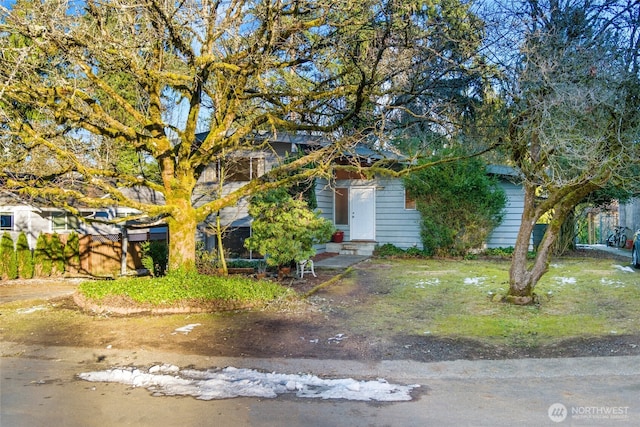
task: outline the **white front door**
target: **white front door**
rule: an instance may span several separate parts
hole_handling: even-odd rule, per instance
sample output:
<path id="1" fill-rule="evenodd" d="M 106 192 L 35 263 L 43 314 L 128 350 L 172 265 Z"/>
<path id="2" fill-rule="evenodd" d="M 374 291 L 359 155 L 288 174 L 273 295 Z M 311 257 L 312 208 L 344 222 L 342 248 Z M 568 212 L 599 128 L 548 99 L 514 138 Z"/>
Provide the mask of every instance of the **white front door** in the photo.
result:
<path id="1" fill-rule="evenodd" d="M 349 193 L 350 221 L 350 240 L 375 240 L 375 187 L 351 187 Z"/>

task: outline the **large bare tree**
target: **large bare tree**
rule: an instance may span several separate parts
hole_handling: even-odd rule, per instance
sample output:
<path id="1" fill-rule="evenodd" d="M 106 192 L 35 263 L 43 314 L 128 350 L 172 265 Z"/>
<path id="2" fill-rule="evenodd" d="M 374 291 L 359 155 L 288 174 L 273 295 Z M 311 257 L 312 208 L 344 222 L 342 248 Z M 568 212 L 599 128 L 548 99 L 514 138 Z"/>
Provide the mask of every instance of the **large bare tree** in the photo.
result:
<path id="1" fill-rule="evenodd" d="M 511 46 L 519 46 L 516 57 L 510 57 L 508 52 L 496 55 L 510 79 L 504 87 L 511 98 L 512 118 L 505 144 L 512 162 L 521 172 L 525 194 L 523 215 L 510 270 L 510 284 L 507 300 L 524 304 L 534 301 L 534 289 L 539 280 L 547 271 L 554 244 L 567 217 L 585 196 L 606 185 L 624 185 L 630 178 L 631 166 L 638 163 L 638 145 L 640 126 L 640 89 L 638 61 L 640 19 L 640 6 L 636 1 L 590 0 L 525 0 L 509 4 L 510 8 L 503 21 L 512 24 L 504 38 L 514 40 Z M 533 262 L 529 262 L 527 255 L 534 226 L 546 213 L 550 220 Z"/>
<path id="2" fill-rule="evenodd" d="M 188 0 L 177 2 L 161 0 L 51 0 L 45 1 L 19 0 L 10 8 L 0 6 L 0 131 L 3 185 L 23 193 L 44 197 L 74 212 L 74 206 L 124 205 L 141 210 L 147 218 L 162 219 L 168 224 L 170 238 L 169 269 L 194 266 L 196 225 L 205 218 L 257 192 L 328 173 L 332 157 L 348 148 L 388 108 L 388 99 L 398 99 L 402 91 L 396 83 L 407 76 L 435 33 L 443 39 L 443 28 L 435 24 L 447 8 L 435 2 L 426 10 L 417 2 L 396 0 L 351 2 L 327 0 Z M 268 172 L 235 192 L 219 194 L 206 203 L 194 205 L 194 188 L 205 168 L 234 152 L 264 149 L 253 137 L 257 131 L 320 134 L 333 142 Z M 147 204 L 128 198 L 122 188 L 144 186 L 164 195 L 165 205 Z M 450 39 L 452 44 L 466 36 L 463 25 Z M 144 168 L 123 167 L 123 162 L 131 167 L 132 154 Z M 156 165 L 159 174 L 137 173 Z M 428 21 L 414 19 L 417 12 L 432 17 Z M 196 137 L 204 129 L 207 137 Z"/>

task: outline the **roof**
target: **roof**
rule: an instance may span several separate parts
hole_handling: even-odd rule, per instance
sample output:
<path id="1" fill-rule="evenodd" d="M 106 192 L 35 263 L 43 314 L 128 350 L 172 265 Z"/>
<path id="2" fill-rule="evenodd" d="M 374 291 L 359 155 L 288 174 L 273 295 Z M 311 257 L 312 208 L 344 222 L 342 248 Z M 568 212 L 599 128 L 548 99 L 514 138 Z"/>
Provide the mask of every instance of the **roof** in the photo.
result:
<path id="1" fill-rule="evenodd" d="M 411 160 L 408 157 L 403 155 L 402 154 L 387 150 L 372 149 L 366 146 L 362 145 L 357 145 L 350 154 L 354 154 L 359 157 L 364 158 L 369 158 L 373 160 L 391 160 L 401 162 L 407 162 Z"/>
<path id="2" fill-rule="evenodd" d="M 521 179 L 522 175 L 520 171 L 513 167 L 506 165 L 488 165 L 486 169 L 488 174 L 514 179 Z"/>
<path id="3" fill-rule="evenodd" d="M 118 189 L 123 195 L 129 199 L 139 203 L 161 205 L 165 205 L 165 198 L 163 194 L 148 187 L 139 185 L 140 186 L 128 187 L 123 187 Z"/>
<path id="4" fill-rule="evenodd" d="M 303 133 L 279 132 L 274 133 L 265 131 L 259 131 L 254 134 L 255 139 L 262 142 L 267 141 L 270 143 L 283 143 L 310 146 L 323 146 L 330 145 L 332 142 L 323 135 Z M 376 160 L 408 161 L 407 157 L 393 151 L 381 149 L 373 149 L 368 146 L 358 144 L 351 150 L 345 151 L 344 156 L 354 156 Z M 203 132 L 196 135 L 196 138 L 201 141 L 208 135 L 208 132 Z"/>

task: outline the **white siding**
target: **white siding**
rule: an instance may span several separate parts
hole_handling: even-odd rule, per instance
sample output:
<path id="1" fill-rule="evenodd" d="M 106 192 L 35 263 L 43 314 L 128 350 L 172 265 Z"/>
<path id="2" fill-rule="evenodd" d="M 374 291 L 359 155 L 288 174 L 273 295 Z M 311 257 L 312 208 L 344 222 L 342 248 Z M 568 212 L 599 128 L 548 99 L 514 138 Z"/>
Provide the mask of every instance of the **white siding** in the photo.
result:
<path id="1" fill-rule="evenodd" d="M 405 210 L 405 191 L 402 181 L 398 179 L 385 179 L 378 181 L 376 193 L 376 239 L 379 245 L 390 243 L 400 248 L 407 249 L 415 246 L 422 249 L 422 244 L 420 236 L 420 213 L 416 210 Z"/>
<path id="2" fill-rule="evenodd" d="M 32 211 L 31 206 L 6 206 L 1 208 L 3 212 L 13 212 L 14 218 L 13 229 L 10 234 L 15 244 L 21 231 L 26 234 L 30 248 L 35 248 L 37 238 L 42 231 L 47 232 L 49 229 L 49 223 L 48 218 L 44 218 L 38 214 Z"/>
<path id="3" fill-rule="evenodd" d="M 321 216 L 330 220 L 333 221 L 334 217 L 333 204 L 333 190 L 329 186 L 328 181 L 324 179 L 316 179 L 316 197 L 318 208 L 321 212 Z"/>
<path id="4" fill-rule="evenodd" d="M 486 248 L 511 247 L 515 246 L 517 235 L 520 227 L 524 205 L 524 194 L 522 186 L 507 181 L 501 180 L 500 185 L 505 191 L 507 198 L 507 202 L 505 208 L 505 212 L 502 223 L 488 236 Z"/>
<path id="5" fill-rule="evenodd" d="M 400 248 L 407 249 L 415 246 L 421 249 L 422 245 L 420 238 L 420 215 L 418 210 L 405 210 L 404 187 L 400 179 L 379 179 L 377 180 L 339 180 L 334 183 L 334 187 L 340 188 L 364 186 L 376 188 L 376 209 L 375 216 L 376 220 L 375 231 L 376 242 L 380 245 L 390 243 Z M 319 180 L 317 187 L 318 206 L 323 212 L 323 216 L 333 219 L 333 188 L 328 187 L 325 182 Z M 350 240 L 349 225 L 340 225 L 336 227 L 345 232 L 345 241 Z"/>

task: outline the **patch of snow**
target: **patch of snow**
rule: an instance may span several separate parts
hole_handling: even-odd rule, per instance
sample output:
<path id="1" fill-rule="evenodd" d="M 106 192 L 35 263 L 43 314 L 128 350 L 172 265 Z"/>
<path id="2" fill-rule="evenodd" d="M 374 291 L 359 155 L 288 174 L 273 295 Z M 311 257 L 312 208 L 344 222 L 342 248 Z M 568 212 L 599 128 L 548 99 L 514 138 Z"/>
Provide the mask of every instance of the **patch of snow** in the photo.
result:
<path id="1" fill-rule="evenodd" d="M 179 373 L 180 369 L 179 367 L 175 365 L 164 364 L 162 365 L 155 365 L 150 368 L 149 368 L 148 372 L 152 374 L 158 374 L 156 373 L 165 374 L 175 374 Z"/>
<path id="2" fill-rule="evenodd" d="M 485 280 L 485 278 L 481 277 L 474 277 L 472 278 L 465 278 L 464 280 L 464 284 L 467 285 L 472 285 L 477 286 L 483 284 Z"/>
<path id="3" fill-rule="evenodd" d="M 197 323 L 193 324 L 189 324 L 185 326 L 178 328 L 176 328 L 172 334 L 173 336 L 177 333 L 182 333 L 186 335 L 191 332 L 194 328 L 201 325 L 200 323 Z"/>
<path id="4" fill-rule="evenodd" d="M 250 369 L 242 369 L 228 367 L 221 370 L 213 369 L 203 371 L 191 369 L 181 369 L 173 365 L 156 365 L 145 371 L 136 367 L 118 368 L 78 374 L 79 378 L 92 382 L 107 382 L 120 383 L 135 387 L 144 387 L 155 395 L 162 396 L 184 395 L 203 400 L 223 399 L 237 397 L 250 397 L 273 398 L 288 393 L 305 398 L 336 399 L 364 401 L 411 401 L 411 391 L 420 385 L 402 385 L 392 384 L 383 379 L 368 381 L 358 381 L 350 378 L 340 379 L 324 379 L 308 374 L 293 374 L 265 373 Z"/>
<path id="5" fill-rule="evenodd" d="M 616 288 L 624 288 L 625 286 L 623 282 L 615 280 L 613 280 L 605 278 L 601 278 L 601 284 L 608 286 L 613 286 Z"/>
<path id="6" fill-rule="evenodd" d="M 555 277 L 555 279 L 558 283 L 559 285 L 576 284 L 576 279 L 573 277 Z"/>
<path id="7" fill-rule="evenodd" d="M 335 336 L 328 339 L 328 343 L 337 342 L 339 342 L 346 338 L 345 334 L 339 333 L 341 334 L 336 334 Z"/>
<path id="8" fill-rule="evenodd" d="M 46 307 L 42 305 L 38 306 L 34 306 L 29 308 L 24 308 L 18 309 L 16 310 L 18 314 L 29 314 L 42 310 L 46 310 Z"/>
<path id="9" fill-rule="evenodd" d="M 440 279 L 438 278 L 432 278 L 434 279 L 423 280 L 419 281 L 415 286 L 415 288 L 420 289 L 424 289 L 425 285 L 430 286 L 436 286 L 440 284 Z"/>
<path id="10" fill-rule="evenodd" d="M 632 273 L 636 271 L 632 268 L 633 267 L 628 266 L 616 265 L 614 267 L 624 272 L 630 272 Z"/>

